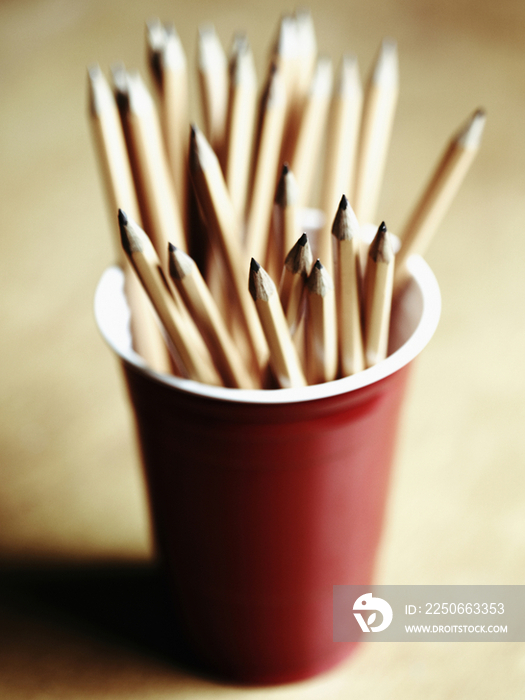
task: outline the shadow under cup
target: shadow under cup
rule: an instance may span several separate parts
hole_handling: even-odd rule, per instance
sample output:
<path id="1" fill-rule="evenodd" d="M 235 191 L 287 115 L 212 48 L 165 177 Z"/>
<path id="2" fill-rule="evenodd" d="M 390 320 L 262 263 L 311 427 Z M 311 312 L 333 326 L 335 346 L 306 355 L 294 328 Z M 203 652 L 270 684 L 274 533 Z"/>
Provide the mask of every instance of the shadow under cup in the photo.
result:
<path id="1" fill-rule="evenodd" d="M 128 324 L 129 314 L 123 293 L 123 275 L 119 268 L 107 269 L 96 291 L 95 312 L 101 333 L 120 359 L 134 412 L 149 495 L 153 525 L 159 550 L 168 568 L 176 608 L 194 648 L 210 669 L 230 680 L 251 683 L 281 683 L 309 677 L 334 665 L 352 651 L 352 643 L 333 643 L 333 585 L 371 583 L 381 531 L 399 417 L 410 364 L 429 341 L 437 325 L 440 312 L 440 293 L 435 277 L 423 259 L 415 255 L 408 260 L 411 280 L 393 306 L 389 354 L 384 362 L 351 377 L 304 388 L 265 391 L 226 389 L 153 372 L 131 348 Z"/>

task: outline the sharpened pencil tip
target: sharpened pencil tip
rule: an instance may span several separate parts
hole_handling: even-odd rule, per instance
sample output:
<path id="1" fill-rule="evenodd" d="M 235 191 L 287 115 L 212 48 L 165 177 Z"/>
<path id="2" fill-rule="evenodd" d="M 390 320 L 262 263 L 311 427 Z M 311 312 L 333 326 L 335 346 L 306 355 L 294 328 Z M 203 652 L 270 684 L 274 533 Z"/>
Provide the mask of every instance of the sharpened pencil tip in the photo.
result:
<path id="1" fill-rule="evenodd" d="M 314 268 L 318 270 L 321 270 L 323 267 L 321 261 L 320 263 L 320 259 L 317 259 L 314 265 Z"/>
<path id="2" fill-rule="evenodd" d="M 281 173 L 283 176 L 288 174 L 289 170 L 289 166 L 287 162 L 285 162 L 282 167 L 282 169 Z"/>
<path id="3" fill-rule="evenodd" d="M 340 201 L 339 205 L 339 209 L 344 211 L 345 210 L 347 209 L 348 205 L 348 200 L 345 194 L 343 194 Z"/>
<path id="4" fill-rule="evenodd" d="M 260 269 L 261 266 L 260 265 L 254 258 L 251 258 L 250 267 L 250 271 L 254 273 L 258 273 Z"/>
<path id="5" fill-rule="evenodd" d="M 377 232 L 369 248 L 369 255 L 375 262 L 390 263 L 394 257 L 394 253 L 390 239 L 385 222 L 382 222 L 378 228 Z"/>
<path id="6" fill-rule="evenodd" d="M 168 249 L 170 253 L 176 252 L 177 250 L 176 246 L 170 242 L 168 242 Z"/>
<path id="7" fill-rule="evenodd" d="M 306 233 L 304 231 L 303 233 L 300 238 L 299 237 L 297 244 L 303 247 L 308 243 L 308 238 Z"/>
<path id="8" fill-rule="evenodd" d="M 128 222 L 128 218 L 125 212 L 121 209 L 119 209 L 118 212 L 118 218 L 119 224 L 122 228 L 122 226 L 127 226 Z"/>

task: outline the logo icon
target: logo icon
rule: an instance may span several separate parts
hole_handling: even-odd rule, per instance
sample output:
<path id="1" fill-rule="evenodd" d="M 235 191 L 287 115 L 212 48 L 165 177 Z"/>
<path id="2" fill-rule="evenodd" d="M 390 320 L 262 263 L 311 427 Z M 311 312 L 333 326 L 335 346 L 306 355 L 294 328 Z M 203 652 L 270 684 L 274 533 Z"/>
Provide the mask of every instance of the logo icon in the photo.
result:
<path id="1" fill-rule="evenodd" d="M 381 598 L 373 597 L 371 592 L 359 597 L 355 602 L 353 608 L 354 611 L 358 610 L 362 611 L 371 612 L 366 622 L 360 612 L 354 612 L 354 616 L 363 632 L 379 632 L 384 630 L 391 624 L 393 616 L 393 612 L 391 607 L 388 602 Z M 372 626 L 376 620 L 377 612 L 380 612 L 383 618 L 381 623 L 376 626 Z"/>

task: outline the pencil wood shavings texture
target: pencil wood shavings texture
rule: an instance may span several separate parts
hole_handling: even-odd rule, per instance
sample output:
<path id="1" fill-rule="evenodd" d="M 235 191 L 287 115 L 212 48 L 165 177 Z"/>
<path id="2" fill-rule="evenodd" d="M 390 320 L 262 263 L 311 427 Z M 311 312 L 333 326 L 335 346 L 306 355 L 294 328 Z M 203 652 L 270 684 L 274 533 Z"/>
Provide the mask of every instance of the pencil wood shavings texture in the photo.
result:
<path id="1" fill-rule="evenodd" d="M 260 260 L 265 260 L 273 201 L 280 168 L 279 159 L 285 120 L 286 98 L 284 83 L 276 64 L 272 63 L 260 103 L 257 143 L 254 154 L 253 182 L 250 202 L 245 247 L 247 255 Z"/>
<path id="2" fill-rule="evenodd" d="M 120 209 L 119 220 L 123 248 L 145 289 L 173 346 L 177 366 L 182 375 L 200 382 L 221 386 L 222 382 L 205 345 L 195 329 L 188 325 L 187 320 L 179 309 L 171 293 L 168 281 L 163 271 L 157 254 L 147 234 Z"/>
<path id="3" fill-rule="evenodd" d="M 190 168 L 197 198 L 211 235 L 220 253 L 231 284 L 234 304 L 248 343 L 254 367 L 261 371 L 266 367 L 268 358 L 268 349 L 260 323 L 247 290 L 244 257 L 239 241 L 239 223 L 228 193 L 226 185 L 217 157 L 202 133 L 196 126 L 192 126 L 190 152 Z"/>
<path id="4" fill-rule="evenodd" d="M 91 66 L 88 72 L 89 100 L 92 131 L 101 172 L 113 230 L 118 233 L 115 211 L 125 207 L 139 219 L 139 210 L 128 156 L 121 123 L 115 99 L 105 78 L 98 66 Z M 130 323 L 133 347 L 155 371 L 171 373 L 171 365 L 167 348 L 161 334 L 149 300 L 122 250 L 120 243 L 120 236 L 114 236 L 119 261 L 124 270 L 125 278 L 125 292 L 131 312 L 131 319 Z"/>
<path id="5" fill-rule="evenodd" d="M 289 332 L 284 314 L 275 285 L 267 273 L 253 258 L 250 265 L 249 282 L 249 290 L 254 301 L 267 341 L 270 351 L 269 361 L 273 372 L 281 388 L 306 386 L 306 381 L 300 365 L 296 350 Z"/>
<path id="6" fill-rule="evenodd" d="M 225 141 L 228 97 L 228 60 L 212 23 L 199 26 L 198 39 L 198 73 L 205 134 L 212 147 L 222 162 Z"/>
<path id="7" fill-rule="evenodd" d="M 397 103 L 399 87 L 397 47 L 392 39 L 385 39 L 382 44 L 373 70 L 366 87 L 360 132 L 354 190 L 352 204 L 357 217 L 362 224 L 374 223 L 376 212 Z"/>
<path id="8" fill-rule="evenodd" d="M 444 217 L 479 149 L 486 119 L 485 111 L 478 108 L 452 138 L 400 235 L 401 247 L 397 255 L 395 281 L 396 288 L 401 286 L 407 280 L 408 274 L 406 263 L 408 256 L 414 253 L 424 254 L 431 239 Z"/>
<path id="9" fill-rule="evenodd" d="M 113 73 L 117 99 L 119 105 L 138 194 L 142 220 L 150 236 L 164 269 L 167 275 L 167 247 L 170 240 L 185 250 L 186 246 L 180 212 L 175 196 L 172 179 L 163 142 L 159 118 L 151 96 L 138 73 L 128 73 L 118 66 Z"/>
<path id="10" fill-rule="evenodd" d="M 365 282 L 365 367 L 371 367 L 387 357 L 391 305 L 393 286 L 395 256 L 386 226 L 384 221 L 379 227 L 375 237 L 370 246 L 366 270 Z"/>
<path id="11" fill-rule="evenodd" d="M 332 90 L 333 75 L 331 59 L 322 56 L 318 61 L 305 102 L 290 163 L 290 167 L 296 177 L 299 193 L 299 201 L 301 206 L 307 206 L 310 202 L 313 181 L 314 175 L 318 169 L 317 163 L 325 131 Z"/>
<path id="12" fill-rule="evenodd" d="M 169 266 L 171 278 L 179 291 L 184 302 L 208 346 L 211 354 L 226 386 L 237 388 L 261 388 L 250 375 L 243 359 L 232 339 L 220 312 L 196 264 L 187 254 L 170 244 L 169 251 Z"/>
<path id="13" fill-rule="evenodd" d="M 283 309 L 291 335 L 293 336 L 296 330 L 303 311 L 304 296 L 306 281 L 312 267 L 313 258 L 307 235 L 303 233 L 291 249 L 286 257 L 280 283 L 279 294 Z"/>
<path id="14" fill-rule="evenodd" d="M 332 226 L 332 233 L 336 240 L 336 253 L 335 268 L 337 323 L 339 346 L 339 365 L 342 376 L 348 376 L 364 369 L 364 361 L 363 342 L 361 325 L 360 272 L 360 249 L 359 226 L 357 219 L 344 194 L 340 202 L 337 213 Z"/>
<path id="15" fill-rule="evenodd" d="M 164 25 L 157 19 L 147 22 L 147 38 L 148 58 L 151 74 L 158 89 L 164 140 L 174 184 L 177 201 L 183 223 L 187 225 L 188 148 L 188 129 L 189 119 L 187 62 L 180 38 L 172 24 Z"/>
<path id="16" fill-rule="evenodd" d="M 307 280 L 307 311 L 305 331 L 306 337 L 306 374 L 309 385 L 330 381 L 336 378 L 338 361 L 336 323 L 335 291 L 332 279 L 322 264 L 318 259 L 313 267 Z"/>
<path id="17" fill-rule="evenodd" d="M 349 193 L 353 191 L 354 172 L 363 96 L 357 60 L 355 56 L 345 55 L 341 63 L 337 83 L 332 97 L 327 128 L 325 160 L 321 194 L 321 208 L 326 216 L 326 224 L 319 234 L 318 255 L 329 272 L 333 269 L 332 260 L 332 247 L 331 226 L 332 218 L 337 210 L 339 199 L 343 193 Z"/>
<path id="18" fill-rule="evenodd" d="M 229 69 L 229 95 L 226 128 L 225 165 L 225 178 L 234 208 L 240 221 L 244 222 L 248 192 L 251 159 L 255 130 L 255 121 L 257 102 L 257 80 L 252 52 L 246 36 L 242 34 L 235 34 L 230 56 Z"/>

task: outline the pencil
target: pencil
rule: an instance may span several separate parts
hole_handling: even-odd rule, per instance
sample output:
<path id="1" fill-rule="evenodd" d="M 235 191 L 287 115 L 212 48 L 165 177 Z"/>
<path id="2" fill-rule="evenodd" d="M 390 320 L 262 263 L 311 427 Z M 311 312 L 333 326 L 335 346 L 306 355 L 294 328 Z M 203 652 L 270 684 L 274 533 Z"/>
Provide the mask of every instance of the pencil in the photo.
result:
<path id="1" fill-rule="evenodd" d="M 276 65 L 272 64 L 260 102 L 257 144 L 254 153 L 253 182 L 249 208 L 245 245 L 245 249 L 248 256 L 261 260 L 265 258 L 272 208 L 278 176 L 279 160 L 282 139 L 284 131 L 286 103 L 286 95 L 283 79 Z"/>
<path id="2" fill-rule="evenodd" d="M 190 170 L 197 198 L 216 248 L 220 252 L 223 263 L 230 279 L 233 299 L 249 348 L 253 367 L 261 372 L 266 368 L 268 357 L 268 349 L 260 323 L 248 294 L 244 270 L 244 258 L 239 241 L 239 223 L 232 205 L 217 157 L 204 135 L 196 126 L 192 126 L 190 150 Z"/>
<path id="3" fill-rule="evenodd" d="M 299 52 L 297 23 L 295 17 L 290 14 L 283 14 L 279 23 L 276 38 L 271 51 L 269 69 L 272 65 L 276 65 L 283 80 L 286 95 L 285 122 L 285 129 L 288 130 L 290 117 L 296 104 L 297 82 L 297 78 L 300 71 L 299 60 Z"/>
<path id="4" fill-rule="evenodd" d="M 299 204 L 304 207 L 310 203 L 311 194 L 314 175 L 318 170 L 317 161 L 325 131 L 331 97 L 333 77 L 331 60 L 326 57 L 320 57 L 317 62 L 316 67 L 305 102 L 290 163 L 290 169 L 294 172 L 298 187 L 299 195 Z"/>
<path id="5" fill-rule="evenodd" d="M 307 296 L 307 311 L 305 331 L 306 337 L 306 374 L 309 384 L 315 384 L 330 381 L 336 378 L 338 360 L 336 322 L 335 292 L 332 279 L 318 258 L 306 282 Z"/>
<path id="6" fill-rule="evenodd" d="M 187 323 L 172 295 L 169 284 L 160 264 L 159 258 L 147 234 L 121 210 L 119 210 L 119 222 L 123 248 L 146 291 L 172 344 L 177 366 L 182 375 L 194 380 L 213 385 L 223 385 L 203 340 Z"/>
<path id="7" fill-rule="evenodd" d="M 282 273 L 279 290 L 280 299 L 291 335 L 294 335 L 302 315 L 302 311 L 306 281 L 312 266 L 313 258 L 307 235 L 303 233 L 291 249 L 286 257 Z"/>
<path id="8" fill-rule="evenodd" d="M 298 67 L 296 79 L 296 101 L 299 106 L 307 98 L 315 68 L 318 50 L 314 24 L 313 19 L 309 10 L 305 8 L 300 8 L 295 11 L 294 16 L 296 27 Z"/>
<path id="9" fill-rule="evenodd" d="M 185 240 L 180 212 L 176 199 L 163 141 L 159 119 L 151 96 L 142 79 L 138 73 L 127 73 L 121 66 L 115 66 L 113 70 L 114 83 L 125 134 L 138 196 L 142 221 L 150 236 L 164 269 L 167 275 L 167 249 L 168 241 L 172 241 L 182 248 L 186 248 Z"/>
<path id="10" fill-rule="evenodd" d="M 111 214 L 112 229 L 117 233 L 114 222 L 114 213 L 120 207 L 127 207 L 139 221 L 139 210 L 122 127 L 114 97 L 103 74 L 98 66 L 90 66 L 88 73 L 90 119 L 99 165 L 101 170 L 108 207 Z M 171 373 L 171 365 L 167 348 L 159 329 L 150 303 L 120 245 L 120 236 L 114 236 L 119 263 L 124 270 L 125 282 L 125 292 L 131 312 L 130 323 L 133 347 L 144 359 L 151 368 L 159 372 Z"/>
<path id="11" fill-rule="evenodd" d="M 424 254 L 433 235 L 443 219 L 478 151 L 486 119 L 485 111 L 478 108 L 452 138 L 400 235 L 401 246 L 396 258 L 395 288 L 400 288 L 407 279 L 408 273 L 405 262 L 412 253 Z"/>
<path id="12" fill-rule="evenodd" d="M 393 250 L 385 223 L 382 222 L 369 249 L 365 278 L 365 367 L 371 367 L 387 357 L 390 316 L 393 286 L 394 265 L 395 259 Z"/>
<path id="13" fill-rule="evenodd" d="M 253 379 L 248 372 L 243 359 L 232 339 L 216 304 L 193 259 L 184 252 L 170 244 L 169 249 L 169 269 L 171 278 L 179 291 L 184 302 L 208 346 L 211 354 L 226 386 L 237 388 L 260 388 Z"/>
<path id="14" fill-rule="evenodd" d="M 284 314 L 275 285 L 263 268 L 252 258 L 250 265 L 249 284 L 249 289 L 255 304 L 267 341 L 270 351 L 269 362 L 274 375 L 281 388 L 306 386 L 306 381 L 300 365 L 296 350 L 289 332 Z"/>
<path id="15" fill-rule="evenodd" d="M 358 220 L 363 224 L 375 222 L 377 203 L 380 191 L 396 108 L 399 88 L 397 46 L 393 40 L 385 39 L 382 44 L 365 92 L 359 142 L 352 204 Z"/>
<path id="16" fill-rule="evenodd" d="M 212 24 L 204 24 L 199 27 L 198 36 L 198 72 L 201 102 L 204 124 L 204 132 L 208 141 L 217 155 L 221 163 L 223 162 L 228 100 L 228 62 L 220 41 Z"/>
<path id="17" fill-rule="evenodd" d="M 275 196 L 273 219 L 266 260 L 266 269 L 272 278 L 277 279 L 277 275 L 281 274 L 284 259 L 286 255 L 294 245 L 300 233 L 298 214 L 298 190 L 294 175 L 289 168 L 286 162 L 282 168 Z"/>
<path id="18" fill-rule="evenodd" d="M 356 217 L 344 194 L 340 202 L 332 227 L 332 233 L 336 240 L 337 253 L 335 262 L 336 300 L 339 349 L 339 360 L 340 372 L 342 376 L 348 376 L 364 369 L 364 359 L 361 323 L 360 276 L 360 250 L 359 225 Z"/>
<path id="19" fill-rule="evenodd" d="M 321 207 L 326 217 L 326 223 L 319 235 L 317 250 L 319 257 L 330 272 L 333 268 L 331 225 L 333 213 L 337 210 L 340 194 L 353 191 L 353 178 L 362 105 L 362 89 L 356 56 L 346 54 L 340 65 L 337 84 L 331 101 L 327 131 L 326 151 L 321 192 Z"/>
<path id="20" fill-rule="evenodd" d="M 257 96 L 257 81 L 252 51 L 245 35 L 238 34 L 234 36 L 229 65 L 229 96 L 227 113 L 226 132 L 225 178 L 233 205 L 239 219 L 243 223 L 245 218 L 250 170 L 251 157 L 254 139 Z"/>
<path id="21" fill-rule="evenodd" d="M 163 25 L 157 18 L 147 22 L 147 37 L 148 59 L 151 74 L 158 89 L 160 101 L 162 129 L 176 196 L 183 223 L 186 228 L 188 224 L 187 201 L 188 177 L 188 142 L 187 131 L 189 122 L 188 107 L 188 86 L 187 63 L 181 41 L 173 25 Z"/>

